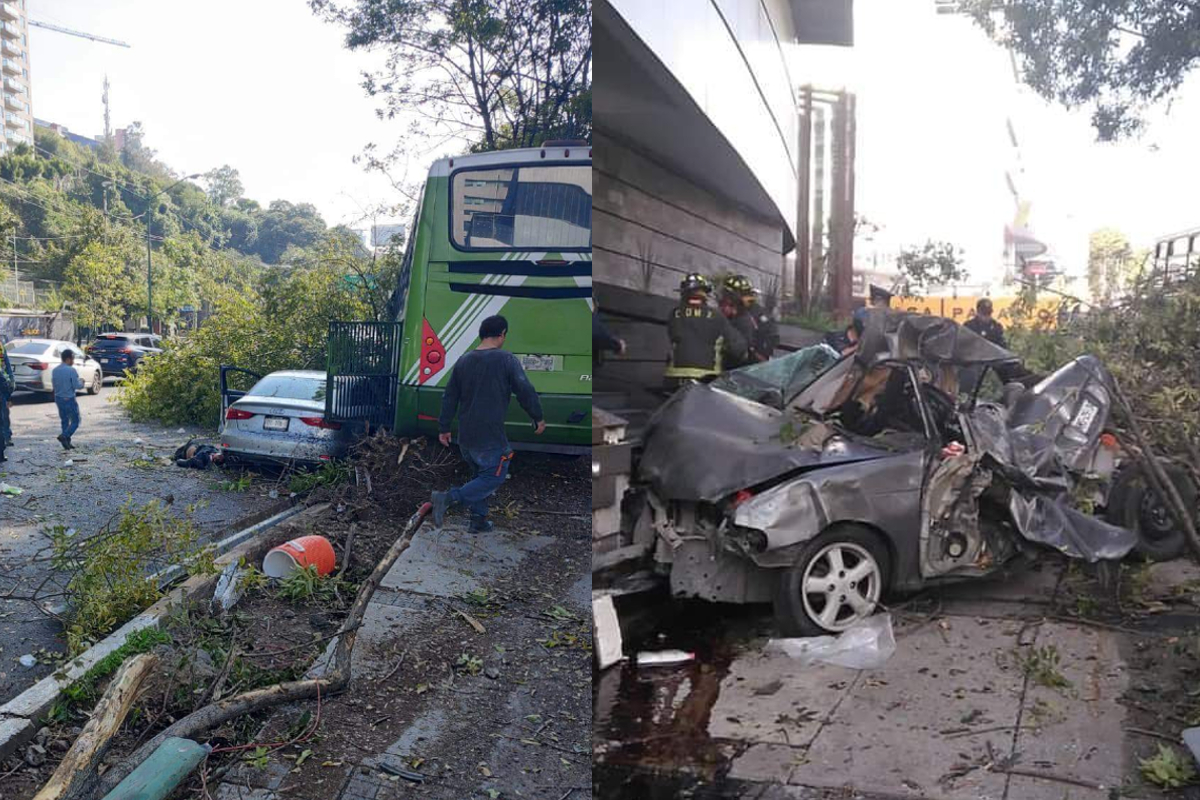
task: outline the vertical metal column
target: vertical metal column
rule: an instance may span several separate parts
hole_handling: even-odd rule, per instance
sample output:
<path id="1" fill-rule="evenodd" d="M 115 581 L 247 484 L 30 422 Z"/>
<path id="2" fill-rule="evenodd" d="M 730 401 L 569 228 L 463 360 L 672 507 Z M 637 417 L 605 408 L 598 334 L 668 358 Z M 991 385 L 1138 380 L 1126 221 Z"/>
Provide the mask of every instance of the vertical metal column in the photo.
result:
<path id="1" fill-rule="evenodd" d="M 797 193 L 796 251 L 793 296 L 801 312 L 808 312 L 811 307 L 811 262 L 810 221 L 810 198 L 813 100 L 811 85 L 806 85 L 801 87 L 798 116 Z"/>

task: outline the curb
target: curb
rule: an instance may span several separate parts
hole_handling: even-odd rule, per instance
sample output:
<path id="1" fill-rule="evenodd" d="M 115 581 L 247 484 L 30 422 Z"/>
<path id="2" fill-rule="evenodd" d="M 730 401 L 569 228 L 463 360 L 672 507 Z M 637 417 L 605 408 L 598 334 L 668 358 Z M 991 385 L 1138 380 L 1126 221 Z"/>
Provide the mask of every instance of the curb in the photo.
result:
<path id="1" fill-rule="evenodd" d="M 282 523 L 301 524 L 304 518 L 315 518 L 329 508 L 327 502 L 309 507 L 298 506 L 276 514 L 227 537 L 216 545 L 222 554 L 215 560 L 217 571 L 209 575 L 193 576 L 109 635 L 73 659 L 65 667 L 43 679 L 0 707 L 0 760 L 13 755 L 18 748 L 33 738 L 41 724 L 40 720 L 49 710 L 63 689 L 82 677 L 98 662 L 122 646 L 130 635 L 142 629 L 158 626 L 175 606 L 212 592 L 222 568 L 243 558 L 254 562 L 275 544 L 278 537 L 264 534 Z"/>

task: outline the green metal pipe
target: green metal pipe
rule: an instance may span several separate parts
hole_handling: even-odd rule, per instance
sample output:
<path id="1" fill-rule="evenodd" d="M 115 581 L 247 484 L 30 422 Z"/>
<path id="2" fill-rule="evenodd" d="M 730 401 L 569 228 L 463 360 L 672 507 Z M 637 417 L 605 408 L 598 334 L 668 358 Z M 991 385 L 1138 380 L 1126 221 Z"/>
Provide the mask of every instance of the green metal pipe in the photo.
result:
<path id="1" fill-rule="evenodd" d="M 106 796 L 103 800 L 160 800 L 168 795 L 211 752 L 211 747 L 186 739 L 171 737 L 166 739 L 143 763 L 138 766 Z"/>

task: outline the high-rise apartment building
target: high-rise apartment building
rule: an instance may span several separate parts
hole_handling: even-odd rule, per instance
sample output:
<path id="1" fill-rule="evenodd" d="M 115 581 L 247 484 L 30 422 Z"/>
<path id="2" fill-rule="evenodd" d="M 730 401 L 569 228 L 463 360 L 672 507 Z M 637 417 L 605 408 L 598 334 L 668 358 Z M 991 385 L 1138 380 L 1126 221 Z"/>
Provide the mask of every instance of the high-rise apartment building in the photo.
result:
<path id="1" fill-rule="evenodd" d="M 4 134 L 0 144 L 0 153 L 6 152 L 19 143 L 33 144 L 34 123 L 31 94 L 27 9 L 28 0 L 0 0 L 0 71 L 2 86 L 4 123 L 3 128 Z"/>

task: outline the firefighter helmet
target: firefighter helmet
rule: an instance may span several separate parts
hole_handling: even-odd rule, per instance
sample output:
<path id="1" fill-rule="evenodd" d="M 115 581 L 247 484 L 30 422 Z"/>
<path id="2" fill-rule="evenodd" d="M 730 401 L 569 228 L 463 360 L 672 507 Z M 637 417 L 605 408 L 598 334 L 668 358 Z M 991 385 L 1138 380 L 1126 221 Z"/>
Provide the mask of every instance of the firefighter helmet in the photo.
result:
<path id="1" fill-rule="evenodd" d="M 679 290 L 681 295 L 685 297 L 698 294 L 709 294 L 712 290 L 712 286 L 709 280 L 704 276 L 697 273 L 688 274 L 681 282 Z"/>

